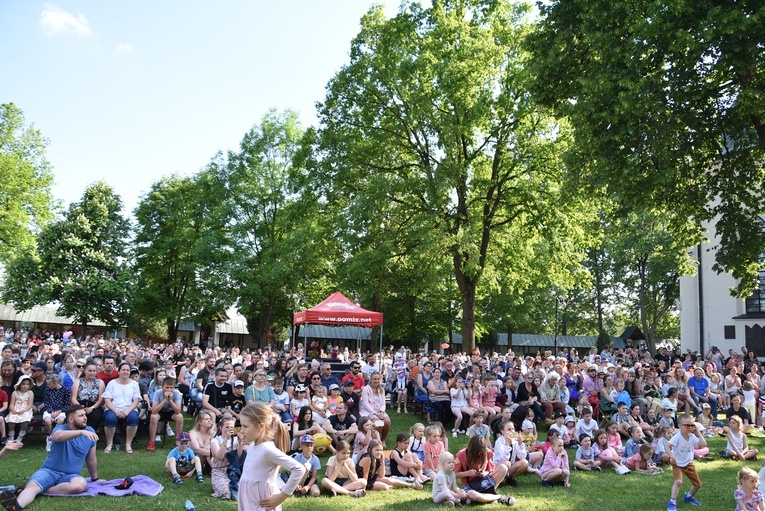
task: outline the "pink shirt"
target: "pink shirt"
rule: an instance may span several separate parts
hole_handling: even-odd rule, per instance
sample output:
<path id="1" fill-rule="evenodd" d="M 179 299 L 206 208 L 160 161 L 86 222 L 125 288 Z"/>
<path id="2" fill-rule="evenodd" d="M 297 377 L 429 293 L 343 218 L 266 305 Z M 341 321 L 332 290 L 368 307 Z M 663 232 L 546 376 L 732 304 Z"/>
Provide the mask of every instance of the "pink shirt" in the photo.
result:
<path id="1" fill-rule="evenodd" d="M 543 474 L 555 468 L 565 469 L 569 468 L 568 452 L 564 449 L 560 455 L 557 455 L 551 447 L 545 456 L 543 464 L 539 471 Z"/>
<path id="2" fill-rule="evenodd" d="M 425 455 L 425 460 L 423 464 L 423 469 L 431 469 L 437 472 L 438 461 L 441 455 L 444 451 L 444 445 L 440 441 L 433 444 L 428 441 L 423 444 L 423 451 Z"/>
<path id="3" fill-rule="evenodd" d="M 633 470 L 637 467 L 644 469 L 648 468 L 647 467 L 647 462 L 644 461 L 640 453 L 636 453 L 636 454 L 626 459 L 625 464 L 628 469 Z"/>

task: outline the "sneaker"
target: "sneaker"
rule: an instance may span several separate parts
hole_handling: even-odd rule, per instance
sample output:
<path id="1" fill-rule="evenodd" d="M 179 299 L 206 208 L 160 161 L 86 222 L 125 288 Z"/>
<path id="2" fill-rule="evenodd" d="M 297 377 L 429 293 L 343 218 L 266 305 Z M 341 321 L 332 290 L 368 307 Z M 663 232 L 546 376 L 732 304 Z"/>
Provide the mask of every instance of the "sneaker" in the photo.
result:
<path id="1" fill-rule="evenodd" d="M 446 501 L 445 501 L 441 504 L 445 507 L 450 507 L 448 508 L 455 507 L 455 505 L 453 501 L 448 500 Z"/>
<path id="2" fill-rule="evenodd" d="M 501 498 L 497 501 L 501 504 L 509 506 L 513 506 L 515 502 L 514 498 L 509 496 L 504 495 L 500 497 Z"/>
<path id="3" fill-rule="evenodd" d="M 167 436 L 173 437 L 175 436 L 175 432 L 171 426 L 169 425 L 171 424 L 167 424 L 166 427 L 166 432 Z"/>
<path id="4" fill-rule="evenodd" d="M 156 448 L 155 442 L 151 441 L 149 441 L 146 450 L 149 452 L 153 452 L 157 449 Z"/>
<path id="5" fill-rule="evenodd" d="M 514 478 L 509 478 L 507 481 L 508 486 L 513 487 L 518 487 L 518 483 L 516 479 Z"/>
<path id="6" fill-rule="evenodd" d="M 156 435 L 154 439 L 155 444 L 157 442 L 161 442 L 161 440 L 162 440 L 160 435 Z"/>
<path id="7" fill-rule="evenodd" d="M 601 467 L 597 466 L 595 466 L 590 469 L 593 471 L 601 471 Z"/>
<path id="8" fill-rule="evenodd" d="M 188 411 L 188 407 L 187 405 L 183 405 L 182 410 L 185 413 L 189 412 Z"/>
<path id="9" fill-rule="evenodd" d="M 545 487 L 552 487 L 553 485 L 550 481 L 544 480 L 542 480 L 542 486 Z"/>
<path id="10" fill-rule="evenodd" d="M 671 499 L 668 502 L 667 507 L 667 511 L 677 511 L 677 506 L 675 500 Z"/>
<path id="11" fill-rule="evenodd" d="M 52 440 L 51 436 L 48 436 L 46 439 L 46 451 L 49 452 L 51 451 Z"/>
<path id="12" fill-rule="evenodd" d="M 365 496 L 367 494 L 366 493 L 365 489 L 358 489 L 354 491 L 353 496 L 355 498 L 360 498 Z"/>
<path id="13" fill-rule="evenodd" d="M 683 496 L 683 501 L 689 504 L 696 506 L 700 506 L 703 504 L 698 500 L 694 497 L 694 496 L 687 493 Z"/>
<path id="14" fill-rule="evenodd" d="M 452 432 L 452 437 L 455 438 L 457 438 L 458 437 L 458 433 L 455 431 Z M 447 502 L 451 503 L 453 506 L 453 502 L 449 501 L 445 501 L 444 505 Z"/>

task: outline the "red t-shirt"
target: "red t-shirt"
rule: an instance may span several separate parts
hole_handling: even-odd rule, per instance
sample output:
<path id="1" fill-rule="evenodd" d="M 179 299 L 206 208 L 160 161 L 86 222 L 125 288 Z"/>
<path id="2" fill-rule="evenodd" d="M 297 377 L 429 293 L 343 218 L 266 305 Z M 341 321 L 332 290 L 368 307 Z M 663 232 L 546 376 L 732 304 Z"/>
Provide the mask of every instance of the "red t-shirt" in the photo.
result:
<path id="1" fill-rule="evenodd" d="M 487 447 L 486 462 L 483 467 L 476 467 L 468 466 L 466 456 L 466 449 L 459 450 L 456 456 L 456 460 L 454 470 L 457 473 L 473 469 L 490 473 L 494 470 L 495 467 L 493 461 L 493 451 Z M 476 478 L 477 477 L 467 477 L 461 479 L 462 484 L 464 487 L 468 486 L 468 482 Z"/>
<path id="2" fill-rule="evenodd" d="M 9 398 L 7 394 L 4 390 L 0 389 L 0 409 L 2 409 L 5 404 L 9 402 Z"/>
<path id="3" fill-rule="evenodd" d="M 97 378 L 101 379 L 104 383 L 105 386 L 107 386 L 109 382 L 118 378 L 119 376 L 119 371 L 115 370 L 110 374 L 108 376 L 106 373 L 102 371 L 98 373 L 97 374 Z"/>

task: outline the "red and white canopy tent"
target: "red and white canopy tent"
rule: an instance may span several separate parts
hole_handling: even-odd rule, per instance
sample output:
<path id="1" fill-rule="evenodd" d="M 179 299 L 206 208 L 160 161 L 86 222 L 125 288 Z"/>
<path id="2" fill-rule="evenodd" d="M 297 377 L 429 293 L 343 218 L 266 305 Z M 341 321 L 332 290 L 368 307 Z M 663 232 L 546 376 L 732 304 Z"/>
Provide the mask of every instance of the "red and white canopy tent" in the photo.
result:
<path id="1" fill-rule="evenodd" d="M 376 326 L 381 326 L 380 339 L 380 352 L 382 352 L 382 334 L 383 316 L 382 312 L 369 311 L 353 303 L 340 292 L 335 292 L 316 306 L 301 312 L 293 313 L 293 325 L 306 324 L 317 324 L 335 326 L 353 326 L 370 328 Z M 293 346 L 295 340 L 293 337 Z"/>

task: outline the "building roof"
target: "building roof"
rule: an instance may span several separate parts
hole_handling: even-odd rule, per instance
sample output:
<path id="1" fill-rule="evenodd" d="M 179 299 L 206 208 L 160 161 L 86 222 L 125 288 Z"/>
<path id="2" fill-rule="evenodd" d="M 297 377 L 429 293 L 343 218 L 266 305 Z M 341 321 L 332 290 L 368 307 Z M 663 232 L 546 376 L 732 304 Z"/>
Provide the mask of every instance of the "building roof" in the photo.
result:
<path id="1" fill-rule="evenodd" d="M 220 334 L 242 334 L 246 335 L 250 333 L 247 328 L 247 323 L 246 319 L 232 319 L 228 318 L 230 319 L 216 323 L 216 332 Z"/>
<path id="2" fill-rule="evenodd" d="M 355 340 L 370 340 L 371 336 L 372 328 L 359 326 L 334 326 L 314 324 L 305 324 L 300 326 L 298 334 L 298 339 L 305 337 L 324 339 Z"/>
<path id="3" fill-rule="evenodd" d="M 40 306 L 35 306 L 26 311 L 17 311 L 12 305 L 0 304 L 0 321 L 9 321 L 25 323 L 59 324 L 64 325 L 77 325 L 78 323 L 72 318 L 61 316 L 57 314 L 57 307 L 52 305 Z M 92 320 L 88 322 L 88 326 L 107 326 L 103 322 Z"/>
<path id="4" fill-rule="evenodd" d="M 555 335 L 531 334 L 513 334 L 512 341 L 513 347 L 555 347 Z M 558 335 L 558 346 L 561 348 L 567 348 L 588 349 L 594 347 L 597 341 L 597 336 L 570 336 Z M 625 340 L 618 337 L 611 337 L 612 345 L 619 350 L 625 347 Z M 497 336 L 497 346 L 507 346 L 507 333 L 499 333 Z M 453 344 L 462 344 L 462 335 L 455 333 L 452 337 Z"/>

